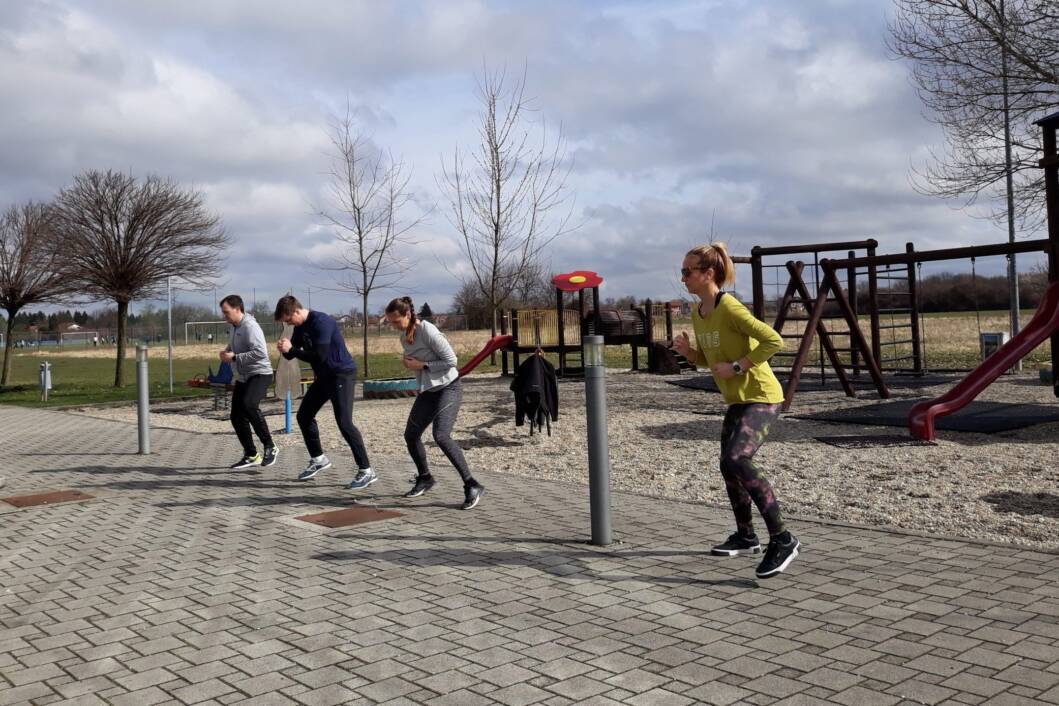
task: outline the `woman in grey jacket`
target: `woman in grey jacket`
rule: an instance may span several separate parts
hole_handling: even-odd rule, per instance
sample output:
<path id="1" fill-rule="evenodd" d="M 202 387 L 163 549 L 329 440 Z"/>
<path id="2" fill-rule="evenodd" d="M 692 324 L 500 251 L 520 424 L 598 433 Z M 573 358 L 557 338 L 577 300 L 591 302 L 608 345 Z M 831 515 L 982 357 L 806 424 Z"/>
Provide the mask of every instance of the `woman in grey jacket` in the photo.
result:
<path id="1" fill-rule="evenodd" d="M 431 474 L 421 436 L 428 426 L 432 426 L 433 438 L 460 475 L 464 483 L 465 499 L 461 509 L 469 510 L 477 506 L 485 488 L 472 477 L 461 448 L 450 437 L 462 399 L 462 388 L 457 367 L 457 358 L 450 344 L 438 328 L 428 321 L 418 321 L 411 298 L 403 297 L 391 301 L 386 308 L 385 318 L 391 326 L 402 332 L 403 363 L 405 368 L 416 371 L 418 394 L 410 412 L 404 435 L 409 452 L 417 468 L 418 474 L 414 485 L 405 497 L 418 497 L 432 488 L 436 483 Z"/>

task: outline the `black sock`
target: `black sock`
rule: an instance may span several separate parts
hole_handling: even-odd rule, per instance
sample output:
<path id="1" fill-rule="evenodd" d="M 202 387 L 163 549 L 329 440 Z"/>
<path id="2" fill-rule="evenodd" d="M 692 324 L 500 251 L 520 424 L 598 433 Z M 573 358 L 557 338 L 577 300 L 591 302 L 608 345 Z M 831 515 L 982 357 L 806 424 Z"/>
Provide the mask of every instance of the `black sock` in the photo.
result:
<path id="1" fill-rule="evenodd" d="M 784 531 L 783 533 L 770 537 L 770 541 L 776 541 L 780 543 L 785 545 L 790 543 L 792 538 L 789 531 Z"/>

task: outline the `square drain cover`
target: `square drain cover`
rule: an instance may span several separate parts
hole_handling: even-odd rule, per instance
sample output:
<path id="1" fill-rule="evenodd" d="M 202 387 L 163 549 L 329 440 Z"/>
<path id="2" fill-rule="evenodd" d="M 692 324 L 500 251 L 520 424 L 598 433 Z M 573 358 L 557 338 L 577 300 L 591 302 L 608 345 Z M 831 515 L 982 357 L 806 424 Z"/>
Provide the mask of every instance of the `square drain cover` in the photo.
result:
<path id="1" fill-rule="evenodd" d="M 3 501 L 13 506 L 21 508 L 75 501 L 91 499 L 93 496 L 87 494 L 76 490 L 68 490 L 64 491 L 53 491 L 44 493 L 3 498 Z"/>
<path id="2" fill-rule="evenodd" d="M 329 528 L 339 528 L 402 516 L 399 512 L 368 507 L 357 506 L 340 510 L 305 515 L 297 517 L 296 519 Z"/>

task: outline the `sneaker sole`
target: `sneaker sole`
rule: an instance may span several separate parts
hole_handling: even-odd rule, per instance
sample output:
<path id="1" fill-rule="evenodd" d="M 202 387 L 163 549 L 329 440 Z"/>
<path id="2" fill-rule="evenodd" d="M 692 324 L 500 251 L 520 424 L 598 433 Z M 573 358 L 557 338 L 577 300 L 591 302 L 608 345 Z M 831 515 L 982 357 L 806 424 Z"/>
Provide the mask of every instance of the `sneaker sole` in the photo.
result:
<path id="1" fill-rule="evenodd" d="M 364 489 L 374 483 L 378 480 L 378 476 L 373 477 L 373 478 L 362 485 L 355 485 L 352 483 L 347 486 L 347 489 L 353 490 L 357 490 Z"/>
<path id="2" fill-rule="evenodd" d="M 240 464 L 234 465 L 229 467 L 230 470 L 240 470 L 248 468 L 257 467 L 262 465 L 262 462 L 253 462 L 244 464 Z"/>
<path id="3" fill-rule="evenodd" d="M 799 554 L 800 542 L 798 542 L 791 553 L 783 563 L 775 569 L 769 572 L 763 573 L 756 573 L 757 578 L 766 579 L 783 572 Z"/>
<path id="4" fill-rule="evenodd" d="M 760 554 L 762 550 L 760 545 L 752 548 L 733 550 L 729 550 L 711 549 L 711 556 L 731 557 L 743 555 L 749 555 Z"/>

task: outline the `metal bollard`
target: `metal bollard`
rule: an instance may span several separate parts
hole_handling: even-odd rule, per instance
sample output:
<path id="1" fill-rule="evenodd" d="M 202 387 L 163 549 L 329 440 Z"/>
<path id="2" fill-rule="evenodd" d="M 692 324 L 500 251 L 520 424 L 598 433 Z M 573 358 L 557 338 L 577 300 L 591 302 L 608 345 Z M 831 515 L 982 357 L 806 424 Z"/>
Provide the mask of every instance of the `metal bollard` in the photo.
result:
<path id="1" fill-rule="evenodd" d="M 137 405 L 139 454 L 145 455 L 150 453 L 149 393 L 148 358 L 148 347 L 144 345 L 137 345 L 136 354 L 136 369 L 138 401 Z"/>
<path id="2" fill-rule="evenodd" d="M 41 392 L 41 401 L 48 401 L 48 391 L 52 388 L 51 369 L 51 364 L 46 361 L 39 364 L 39 385 Z"/>
<path id="3" fill-rule="evenodd" d="M 609 476 L 610 472 L 604 356 L 604 337 L 599 335 L 590 335 L 583 338 L 583 360 L 585 378 L 586 412 L 588 439 L 589 481 L 592 537 L 591 544 L 605 547 L 612 542 Z"/>

